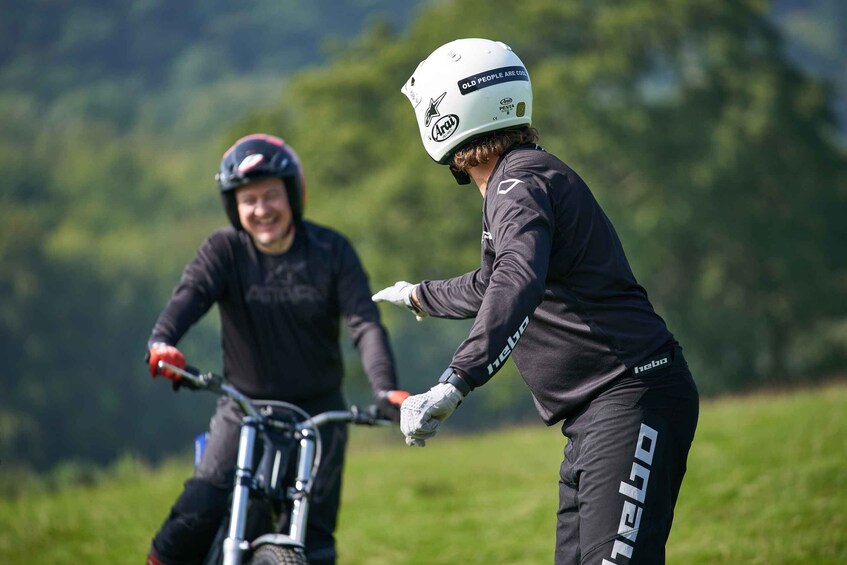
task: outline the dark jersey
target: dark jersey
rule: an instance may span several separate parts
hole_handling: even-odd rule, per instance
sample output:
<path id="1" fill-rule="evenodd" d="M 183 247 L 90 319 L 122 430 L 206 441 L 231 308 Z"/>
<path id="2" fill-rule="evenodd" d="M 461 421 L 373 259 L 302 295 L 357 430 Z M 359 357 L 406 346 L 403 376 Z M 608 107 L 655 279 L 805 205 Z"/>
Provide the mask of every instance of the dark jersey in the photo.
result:
<path id="1" fill-rule="evenodd" d="M 504 153 L 491 174 L 484 199 L 481 268 L 459 277 L 440 281 L 423 281 L 417 293 L 424 310 L 432 316 L 451 318 L 476 318 L 470 334 L 455 353 L 450 365 L 465 374 L 473 387 L 486 383 L 510 356 L 533 394 L 538 412 L 548 425 L 572 415 L 641 360 L 661 348 L 675 343 L 663 320 L 655 312 L 644 289 L 635 280 L 615 230 L 582 179 L 563 162 L 535 146 L 526 146 Z"/>
<path id="2" fill-rule="evenodd" d="M 344 318 L 374 391 L 396 389 L 394 365 L 387 337 L 376 306 L 372 301 L 367 277 L 351 244 L 337 232 L 307 222 L 298 225 L 292 247 L 285 254 L 271 255 L 257 251 L 248 233 L 229 227 L 215 232 L 205 242 L 183 272 L 181 280 L 154 327 L 150 341 L 174 344 L 217 302 L 220 315 L 224 375 L 239 390 L 253 398 L 283 400 L 298 403 L 339 396 L 343 370 L 340 343 L 340 318 Z"/>

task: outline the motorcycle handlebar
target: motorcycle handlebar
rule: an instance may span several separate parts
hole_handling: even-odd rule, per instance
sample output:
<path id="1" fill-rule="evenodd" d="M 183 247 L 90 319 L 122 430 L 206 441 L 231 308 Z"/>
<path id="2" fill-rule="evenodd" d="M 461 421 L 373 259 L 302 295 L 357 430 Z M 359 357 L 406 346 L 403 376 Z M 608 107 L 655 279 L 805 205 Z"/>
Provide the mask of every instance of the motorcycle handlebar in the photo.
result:
<path id="1" fill-rule="evenodd" d="M 249 416 L 262 420 L 266 419 L 257 409 L 252 399 L 243 394 L 230 384 L 221 376 L 211 373 L 202 373 L 198 370 L 190 367 L 184 369 L 159 360 L 158 369 L 166 369 L 180 375 L 187 382 L 188 388 L 209 390 L 223 396 L 227 396 L 235 400 Z M 303 429 L 311 427 L 318 427 L 327 423 L 344 422 L 360 425 L 377 426 L 391 426 L 395 423 L 381 416 L 376 406 L 371 406 L 364 409 L 355 405 L 346 410 L 324 412 L 308 418 L 298 424 L 296 428 Z"/>
<path id="2" fill-rule="evenodd" d="M 313 425 L 318 426 L 331 422 L 345 422 L 358 425 L 379 426 L 389 426 L 394 425 L 392 421 L 381 416 L 374 405 L 364 409 L 354 405 L 348 410 L 323 412 L 312 417 L 306 421 Z"/>

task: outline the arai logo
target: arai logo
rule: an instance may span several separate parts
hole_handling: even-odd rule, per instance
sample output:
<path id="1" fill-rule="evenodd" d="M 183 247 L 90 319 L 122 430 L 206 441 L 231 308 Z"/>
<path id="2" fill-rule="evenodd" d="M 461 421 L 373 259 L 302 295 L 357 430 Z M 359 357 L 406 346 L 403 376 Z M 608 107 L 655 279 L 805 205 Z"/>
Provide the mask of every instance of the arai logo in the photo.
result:
<path id="1" fill-rule="evenodd" d="M 449 114 L 437 120 L 433 126 L 431 132 L 432 139 L 437 142 L 445 141 L 455 133 L 459 124 L 459 117 L 454 114 Z"/>

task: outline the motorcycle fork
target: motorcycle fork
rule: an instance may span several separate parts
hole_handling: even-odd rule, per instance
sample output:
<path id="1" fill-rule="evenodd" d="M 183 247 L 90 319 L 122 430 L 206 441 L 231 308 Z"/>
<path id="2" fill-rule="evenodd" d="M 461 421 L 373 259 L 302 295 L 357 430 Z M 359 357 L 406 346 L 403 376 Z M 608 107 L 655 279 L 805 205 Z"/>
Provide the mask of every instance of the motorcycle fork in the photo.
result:
<path id="1" fill-rule="evenodd" d="M 315 445 L 316 439 L 312 431 L 306 429 L 300 431 L 297 470 L 297 474 L 291 494 L 292 502 L 289 537 L 299 543 L 305 544 L 306 531 L 309 509 L 309 498 L 313 480 L 312 473 L 316 447 Z"/>
<path id="2" fill-rule="evenodd" d="M 249 495 L 253 485 L 253 472 L 255 445 L 258 423 L 254 418 L 245 417 L 241 427 L 231 511 L 228 535 L 223 544 L 223 565 L 241 565 L 243 555 L 248 548 L 248 544 L 244 538 L 246 526 L 249 501 Z"/>

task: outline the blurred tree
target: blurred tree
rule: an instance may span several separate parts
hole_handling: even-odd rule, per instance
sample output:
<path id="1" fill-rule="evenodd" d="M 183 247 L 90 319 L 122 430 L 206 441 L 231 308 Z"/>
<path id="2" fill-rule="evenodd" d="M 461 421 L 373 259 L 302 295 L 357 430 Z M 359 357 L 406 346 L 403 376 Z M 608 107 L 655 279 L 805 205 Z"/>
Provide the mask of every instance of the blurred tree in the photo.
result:
<path id="1" fill-rule="evenodd" d="M 787 40 L 784 42 L 786 54 L 808 71 L 830 82 L 834 95 L 834 108 L 839 118 L 841 146 L 847 146 L 847 56 L 847 4 L 839 0 L 773 0 L 771 8 L 771 17 L 779 26 Z"/>
<path id="2" fill-rule="evenodd" d="M 217 134 L 251 109 L 276 99 L 287 75 L 300 66 L 321 61 L 321 44 L 327 37 L 351 35 L 374 13 L 401 23 L 415 6 L 414 1 L 397 7 L 383 0 L 318 1 L 309 4 L 256 0 L 236 5 L 218 1 L 175 4 L 158 0 L 124 1 L 105 5 L 86 0 L 67 5 L 46 0 L 26 4 L 3 2 L 0 24 L 0 250 L 0 353 L 5 361 L 0 374 L 0 455 L 4 466 L 32 465 L 41 469 L 66 458 L 106 461 L 127 450 L 157 456 L 190 446 L 194 434 L 205 427 L 210 411 L 196 408 L 210 402 L 195 395 L 173 395 L 167 383 L 151 383 L 142 362 L 147 335 L 181 269 L 210 230 L 225 223 L 213 180 L 222 149 Z M 182 344 L 194 363 L 213 371 L 219 363 L 214 314 Z"/>
<path id="3" fill-rule="evenodd" d="M 311 198 L 322 219 L 345 230 L 358 242 L 377 284 L 455 275 L 474 268 L 478 261 L 479 200 L 475 189 L 454 188 L 448 171 L 429 162 L 417 139 L 412 114 L 398 90 L 419 61 L 437 46 L 459 36 L 484 36 L 509 42 L 529 66 L 535 93 L 535 118 L 543 143 L 582 173 L 618 227 L 636 273 L 682 342 L 705 392 L 792 381 L 829 368 L 797 350 L 801 341 L 827 320 L 843 320 L 847 313 L 845 231 L 847 160 L 836 144 L 830 94 L 822 83 L 803 74 L 786 57 L 782 42 L 760 1 L 716 5 L 708 1 L 561 2 L 529 0 L 514 14 L 508 3 L 476 1 L 440 4 L 424 12 L 408 34 L 400 38 L 377 26 L 353 46 L 335 54 L 333 65 L 298 75 L 277 107 L 253 116 L 241 128 L 280 131 L 302 152 L 311 183 L 318 186 Z"/>
<path id="4" fill-rule="evenodd" d="M 386 0 L 205 2 L 125 1 L 104 6 L 87 0 L 69 4 L 39 0 L 26 4 L 3 1 L 0 22 L 0 302 L 0 460 L 46 466 L 71 457 L 105 461 L 128 449 L 153 457 L 188 445 L 210 413 L 200 395 L 172 394 L 165 383 L 151 383 L 141 362 L 146 335 L 185 263 L 210 230 L 225 223 L 213 179 L 220 155 L 237 135 L 267 129 L 290 140 L 304 160 L 309 188 L 308 218 L 332 225 L 352 237 L 377 289 L 397 279 L 446 278 L 477 267 L 481 203 L 475 189 L 457 187 L 445 168 L 434 165 L 420 146 L 411 110 L 398 89 L 432 48 L 458 37 L 481 36 L 504 40 L 529 64 L 536 96 L 536 120 L 544 144 L 585 177 L 621 233 L 634 269 L 683 345 L 705 393 L 817 377 L 845 361 L 845 225 L 845 155 L 835 142 L 831 88 L 799 71 L 794 61 L 818 57 L 822 77 L 843 65 L 843 3 L 822 0 L 808 3 L 745 1 L 723 5 L 697 0 L 606 2 L 527 0 L 519 5 L 499 1 L 432 2 L 401 35 L 379 22 L 354 42 L 342 41 L 375 15 L 395 24 L 407 21 L 422 2 L 392 3 Z M 417 324 L 407 314 L 386 309 L 405 384 L 414 391 L 430 385 L 467 331 L 466 324 L 430 320 Z M 468 425 L 493 414 L 502 422 L 532 416 L 528 395 L 510 366 L 456 415 Z M 215 370 L 218 358 L 214 313 L 182 343 L 193 363 Z M 348 378 L 354 397 L 365 380 L 353 355 Z M 784 16 L 795 42 L 786 46 L 773 21 Z M 294 70 L 324 61 L 322 49 L 330 63 L 299 75 Z"/>

